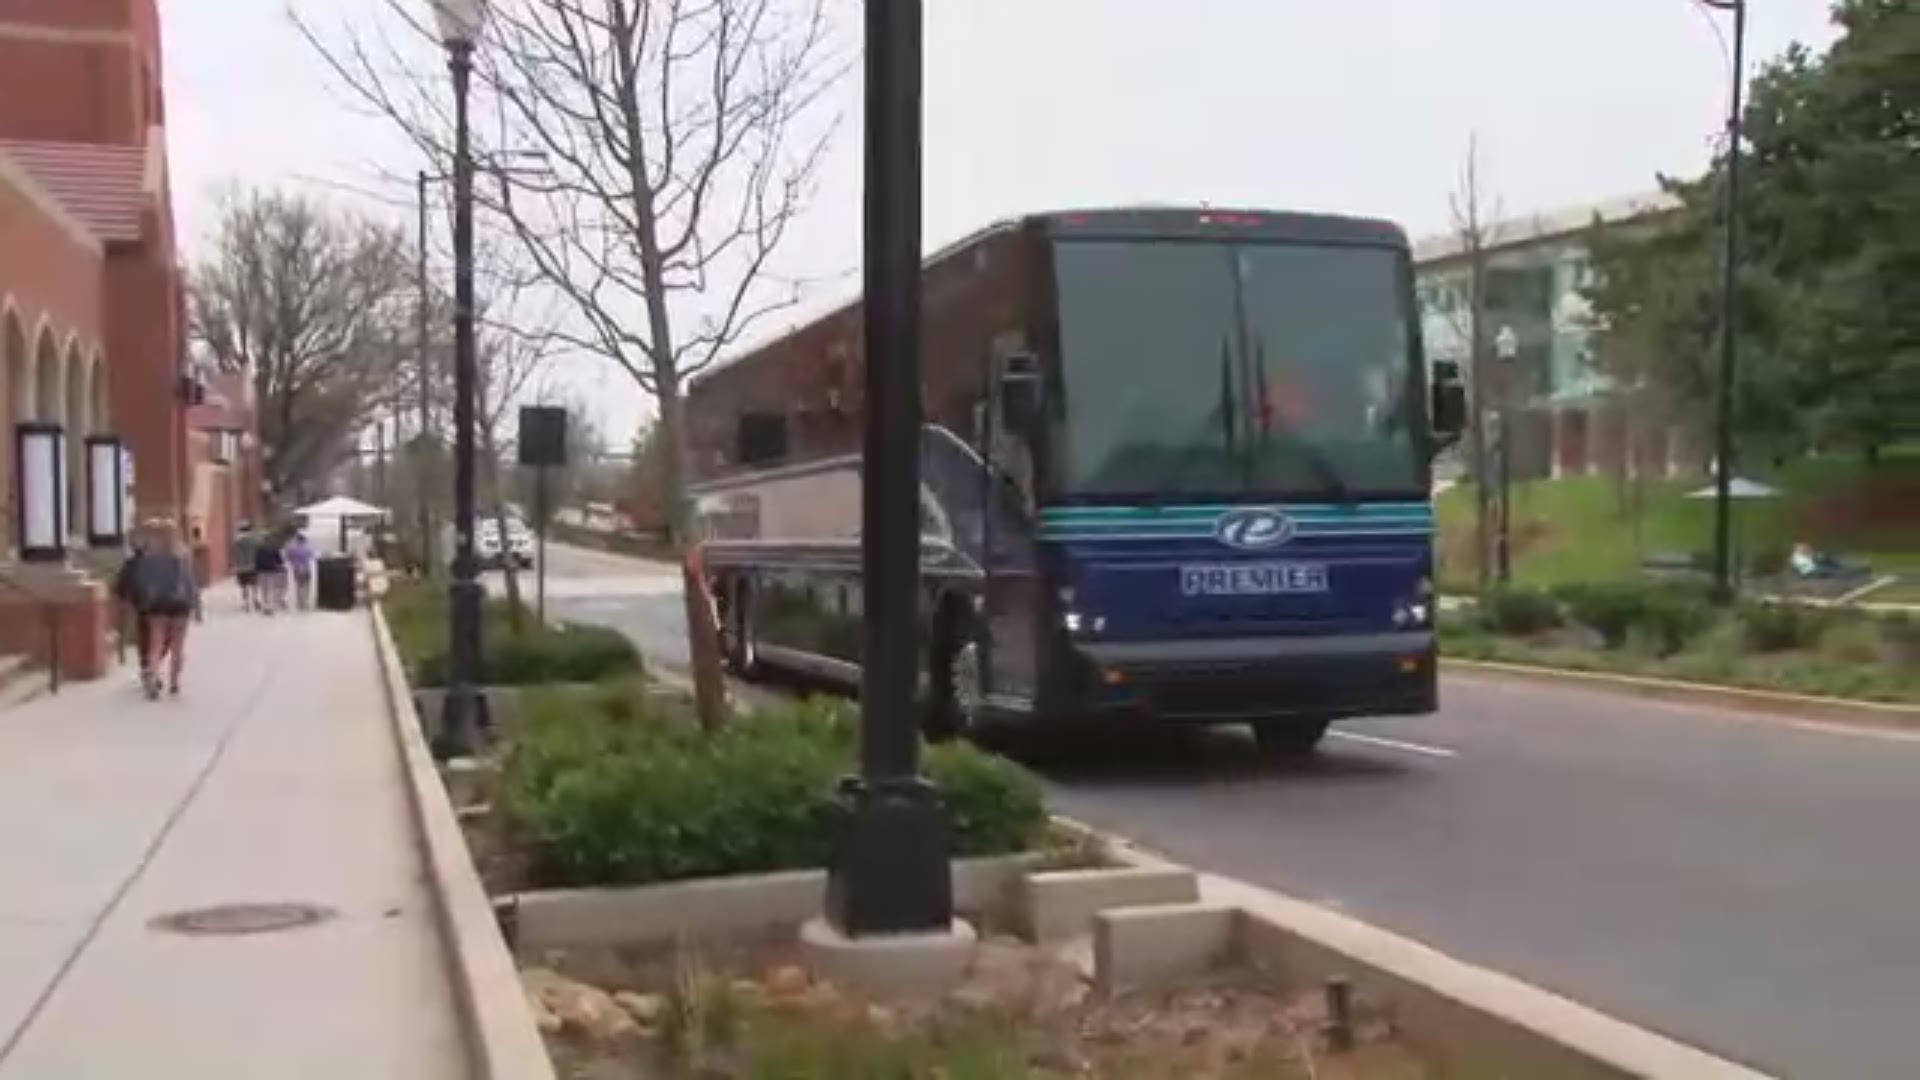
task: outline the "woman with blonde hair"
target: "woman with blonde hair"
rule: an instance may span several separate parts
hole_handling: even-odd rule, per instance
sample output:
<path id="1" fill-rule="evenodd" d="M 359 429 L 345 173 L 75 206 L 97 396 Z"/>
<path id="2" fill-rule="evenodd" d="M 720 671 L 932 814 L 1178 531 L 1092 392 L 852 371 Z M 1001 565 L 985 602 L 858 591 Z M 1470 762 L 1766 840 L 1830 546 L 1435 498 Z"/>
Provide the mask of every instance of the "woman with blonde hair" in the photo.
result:
<path id="1" fill-rule="evenodd" d="M 131 591 L 137 611 L 147 624 L 149 632 L 142 660 L 142 685 L 149 698 L 158 698 L 161 689 L 159 666 L 163 659 L 170 661 L 168 691 L 179 694 L 187 627 L 198 606 L 199 588 L 192 561 L 175 522 L 155 519 L 146 525 L 148 540 L 131 574 Z"/>

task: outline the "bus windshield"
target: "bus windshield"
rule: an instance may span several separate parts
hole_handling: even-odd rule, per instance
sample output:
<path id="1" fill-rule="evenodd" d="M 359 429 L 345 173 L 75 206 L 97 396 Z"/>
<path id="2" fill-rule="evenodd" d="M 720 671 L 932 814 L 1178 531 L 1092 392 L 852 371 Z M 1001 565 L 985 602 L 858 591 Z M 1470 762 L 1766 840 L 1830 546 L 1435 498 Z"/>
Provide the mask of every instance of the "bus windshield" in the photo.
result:
<path id="1" fill-rule="evenodd" d="M 1413 401 L 1411 320 L 1398 252 L 1390 248 L 1217 241 L 1062 240 L 1055 249 L 1066 423 L 1059 446 L 1063 495 L 1074 496 L 1354 498 L 1422 497 L 1419 436 L 1425 413 Z"/>

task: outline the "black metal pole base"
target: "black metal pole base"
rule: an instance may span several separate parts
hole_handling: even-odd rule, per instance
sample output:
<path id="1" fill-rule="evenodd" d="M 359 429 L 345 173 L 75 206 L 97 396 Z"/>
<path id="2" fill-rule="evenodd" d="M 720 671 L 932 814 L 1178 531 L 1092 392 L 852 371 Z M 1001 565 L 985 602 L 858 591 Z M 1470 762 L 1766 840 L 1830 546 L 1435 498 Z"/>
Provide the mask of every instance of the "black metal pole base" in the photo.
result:
<path id="1" fill-rule="evenodd" d="M 491 726 L 490 705 L 484 692 L 476 686 L 449 687 L 442 701 L 441 725 L 443 753 L 450 757 L 470 756 L 484 748 Z"/>
<path id="2" fill-rule="evenodd" d="M 450 678 L 442 709 L 442 731 L 451 751 L 458 755 L 470 754 L 482 748 L 486 734 L 491 730 L 490 710 L 484 693 L 474 681 L 481 676 L 481 621 L 483 613 L 484 589 L 478 581 L 467 578 L 454 581 L 449 588 L 451 639 L 449 643 Z"/>
<path id="3" fill-rule="evenodd" d="M 918 778 L 870 782 L 850 776 L 842 782 L 840 793 L 842 812 L 837 850 L 829 872 L 825 914 L 829 924 L 846 937 L 949 931 L 952 923 L 953 905 L 947 818 L 932 786 Z"/>

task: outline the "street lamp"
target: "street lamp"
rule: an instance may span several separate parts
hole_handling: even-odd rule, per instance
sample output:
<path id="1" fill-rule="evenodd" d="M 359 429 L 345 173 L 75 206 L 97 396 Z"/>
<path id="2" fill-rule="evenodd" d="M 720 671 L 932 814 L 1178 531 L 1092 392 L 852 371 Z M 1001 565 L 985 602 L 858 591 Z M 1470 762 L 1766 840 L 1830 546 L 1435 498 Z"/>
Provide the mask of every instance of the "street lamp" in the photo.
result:
<path id="1" fill-rule="evenodd" d="M 482 654 L 482 588 L 478 580 L 474 546 L 475 415 L 476 359 L 474 322 L 473 183 L 468 107 L 473 52 L 485 27 L 488 0 L 433 0 L 435 15 L 448 56 L 455 97 L 454 200 L 454 251 L 455 273 L 454 318 L 455 534 L 450 599 L 449 680 L 443 706 L 442 731 L 456 753 L 470 752 L 487 721 L 487 703 L 477 684 Z"/>
<path id="2" fill-rule="evenodd" d="M 1505 584 L 1511 582 L 1511 480 L 1513 424 L 1514 376 L 1519 350 L 1518 336 L 1511 326 L 1502 326 L 1495 337 L 1495 350 L 1499 363 L 1499 401 L 1498 483 L 1499 497 L 1498 530 L 1496 544 L 1496 574 L 1498 582 Z"/>
<path id="3" fill-rule="evenodd" d="M 867 0 L 865 8 L 866 62 L 866 180 L 864 244 L 866 420 L 863 452 L 862 561 L 864 608 L 859 775 L 842 783 L 843 827 L 828 883 L 826 917 L 832 928 L 847 938 L 897 934 L 945 934 L 952 930 L 952 893 L 945 814 L 932 788 L 918 773 L 919 738 L 915 704 L 918 578 L 920 567 L 919 507 L 922 29 L 922 0 Z"/>
<path id="4" fill-rule="evenodd" d="M 413 446 L 419 504 L 417 523 L 421 539 L 420 555 L 422 576 L 432 577 L 434 560 L 433 494 L 434 448 L 431 386 L 435 375 L 430 328 L 429 243 L 429 186 L 450 181 L 453 177 L 421 170 L 416 177 L 417 245 L 416 257 L 417 373 L 418 437 Z M 526 175 L 528 171 L 499 165 L 499 158 L 547 160 L 544 150 L 502 151 L 487 170 L 503 179 L 512 175 Z M 395 445 L 398 451 L 400 430 L 396 416 Z M 551 175 L 551 169 L 541 169 L 538 174 Z M 464 156 L 471 164 L 471 153 Z"/>
<path id="5" fill-rule="evenodd" d="M 1730 482 L 1733 468 L 1733 401 L 1736 366 L 1736 293 L 1738 242 L 1737 215 L 1739 200 L 1740 148 L 1741 143 L 1746 0 L 1699 0 L 1707 6 L 1734 14 L 1732 86 L 1729 109 L 1721 319 L 1722 356 L 1717 390 L 1714 561 L 1714 593 L 1717 601 L 1728 604 L 1734 596 L 1732 548 L 1732 508 Z"/>

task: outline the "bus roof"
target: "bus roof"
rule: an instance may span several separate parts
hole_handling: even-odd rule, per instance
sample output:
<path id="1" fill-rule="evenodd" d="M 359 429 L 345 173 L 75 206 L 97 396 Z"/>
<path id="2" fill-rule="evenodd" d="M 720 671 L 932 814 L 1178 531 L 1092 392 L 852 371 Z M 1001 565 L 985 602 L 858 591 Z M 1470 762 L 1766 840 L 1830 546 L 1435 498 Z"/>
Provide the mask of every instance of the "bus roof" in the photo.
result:
<path id="1" fill-rule="evenodd" d="M 1045 235 L 1062 238 L 1150 239 L 1250 239 L 1296 243 L 1374 245 L 1408 248 L 1410 243 L 1401 227 L 1387 220 L 1308 212 L 1169 206 L 1144 206 L 1057 210 L 997 221 L 947 244 L 923 258 L 923 267 L 930 267 L 995 235 L 1031 227 Z M 751 343 L 690 379 L 690 391 L 711 377 L 759 353 L 772 343 L 839 315 L 861 303 L 859 293 L 820 310 L 793 325 Z"/>
<path id="2" fill-rule="evenodd" d="M 1149 207 L 1057 211 L 1029 218 L 1050 235 L 1064 237 L 1157 238 L 1245 238 L 1298 243 L 1371 244 L 1407 247 L 1408 241 L 1402 228 L 1386 220 L 1304 212 L 1204 207 Z"/>

